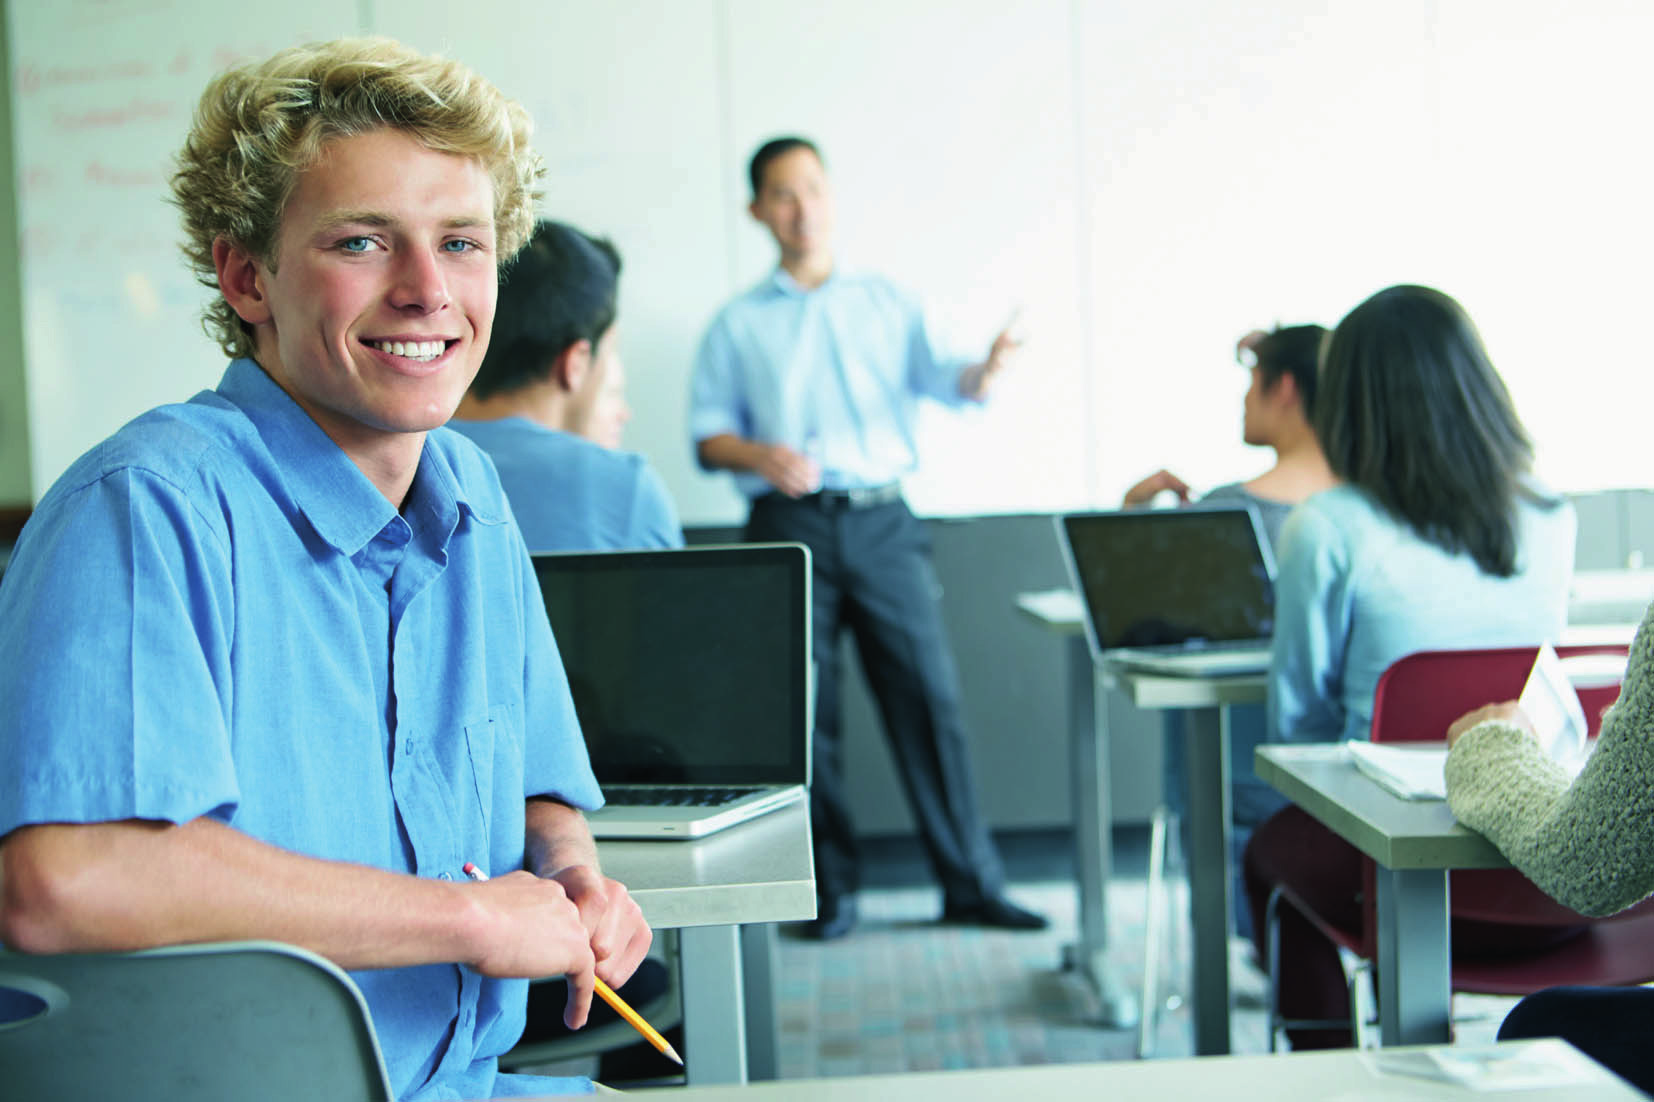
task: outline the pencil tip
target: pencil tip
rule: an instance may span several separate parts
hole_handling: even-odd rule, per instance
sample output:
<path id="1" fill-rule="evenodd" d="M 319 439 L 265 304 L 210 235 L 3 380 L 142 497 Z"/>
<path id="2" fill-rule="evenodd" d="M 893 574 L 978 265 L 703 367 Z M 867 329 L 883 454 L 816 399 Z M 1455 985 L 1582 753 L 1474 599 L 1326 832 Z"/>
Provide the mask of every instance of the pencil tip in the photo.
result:
<path id="1" fill-rule="evenodd" d="M 678 1054 L 674 1047 L 667 1043 L 665 1047 L 665 1054 L 681 1067 L 685 1066 L 683 1058 Z"/>

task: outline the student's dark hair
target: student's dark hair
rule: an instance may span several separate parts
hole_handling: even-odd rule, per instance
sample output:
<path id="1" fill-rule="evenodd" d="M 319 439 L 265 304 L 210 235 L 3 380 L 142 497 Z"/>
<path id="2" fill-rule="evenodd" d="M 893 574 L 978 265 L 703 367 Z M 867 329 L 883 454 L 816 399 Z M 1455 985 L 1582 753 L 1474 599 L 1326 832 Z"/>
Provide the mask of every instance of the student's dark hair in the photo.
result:
<path id="1" fill-rule="evenodd" d="M 1352 310 L 1336 327 L 1325 349 L 1313 421 L 1316 434 L 1335 475 L 1364 491 L 1423 538 L 1447 550 L 1468 552 L 1484 573 L 1507 578 L 1517 567 L 1516 507 L 1519 496 L 1547 502 L 1526 479 L 1533 457 L 1531 442 L 1470 318 L 1453 298 L 1431 288 L 1403 285 L 1382 290 Z"/>
<path id="2" fill-rule="evenodd" d="M 617 291 L 621 260 L 614 245 L 560 222 L 540 221 L 526 246 L 502 272 L 491 340 L 483 363 L 470 389 L 480 399 L 517 390 L 544 377 L 557 357 L 581 339 L 596 343 L 613 324 L 617 315 Z"/>
<path id="3" fill-rule="evenodd" d="M 824 165 L 824 159 L 815 143 L 803 137 L 789 135 L 771 139 L 759 147 L 749 162 L 748 172 L 753 198 L 757 199 L 762 189 L 765 171 L 772 162 L 784 154 L 800 149 L 808 150 Z"/>
<path id="4" fill-rule="evenodd" d="M 1282 377 L 1290 375 L 1294 380 L 1304 414 L 1307 418 L 1313 409 L 1318 377 L 1320 348 L 1327 332 L 1323 326 L 1313 324 L 1275 328 L 1254 345 L 1256 365 L 1262 376 L 1266 389 L 1272 389 Z"/>

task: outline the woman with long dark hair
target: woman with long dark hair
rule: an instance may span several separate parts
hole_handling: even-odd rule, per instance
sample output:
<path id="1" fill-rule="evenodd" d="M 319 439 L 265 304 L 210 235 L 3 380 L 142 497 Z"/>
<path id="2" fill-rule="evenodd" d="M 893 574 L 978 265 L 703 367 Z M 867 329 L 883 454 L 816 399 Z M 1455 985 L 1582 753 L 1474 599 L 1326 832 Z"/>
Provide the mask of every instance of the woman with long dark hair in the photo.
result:
<path id="1" fill-rule="evenodd" d="M 1429 287 L 1399 286 L 1380 291 L 1350 312 L 1332 333 L 1323 355 L 1314 416 L 1316 434 L 1340 486 L 1313 496 L 1291 514 L 1281 537 L 1269 695 L 1270 733 L 1275 741 L 1321 742 L 1368 738 L 1374 689 L 1385 668 L 1408 653 L 1430 649 L 1536 644 L 1557 639 L 1565 625 L 1575 534 L 1574 510 L 1531 475 L 1532 445 L 1474 326 L 1457 301 Z M 1359 854 L 1294 806 L 1259 826 L 1245 854 L 1245 875 L 1262 955 L 1263 909 L 1273 885 L 1287 883 L 1325 918 L 1360 923 Z M 1281 908 L 1281 1010 L 1288 1019 L 1337 1019 L 1348 1003 L 1336 951 L 1303 917 L 1285 903 Z M 1349 1044 L 1349 1030 L 1298 1030 L 1290 1034 L 1295 1048 Z"/>

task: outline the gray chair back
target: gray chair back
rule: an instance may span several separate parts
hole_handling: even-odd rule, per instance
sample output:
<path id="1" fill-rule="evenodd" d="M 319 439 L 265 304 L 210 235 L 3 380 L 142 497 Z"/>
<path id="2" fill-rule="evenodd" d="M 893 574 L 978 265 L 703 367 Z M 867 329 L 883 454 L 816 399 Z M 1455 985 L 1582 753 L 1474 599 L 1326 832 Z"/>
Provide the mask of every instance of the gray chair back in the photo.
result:
<path id="1" fill-rule="evenodd" d="M 184 1102 L 235 1099 L 239 1102 L 390 1102 L 392 1093 L 366 1004 L 351 977 L 329 962 L 300 948 L 273 942 L 248 941 L 172 947 L 130 953 L 33 956 L 0 951 L 0 1092 L 9 1098 L 40 1100 L 120 1099 L 124 1102 Z"/>

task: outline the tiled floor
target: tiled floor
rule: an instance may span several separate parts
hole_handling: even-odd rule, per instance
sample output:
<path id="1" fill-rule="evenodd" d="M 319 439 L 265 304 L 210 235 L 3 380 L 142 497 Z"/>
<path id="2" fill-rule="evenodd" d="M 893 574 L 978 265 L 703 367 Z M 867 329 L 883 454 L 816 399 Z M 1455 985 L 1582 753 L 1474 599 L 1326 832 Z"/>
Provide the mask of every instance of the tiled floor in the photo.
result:
<path id="1" fill-rule="evenodd" d="M 1063 945 L 1075 939 L 1078 909 L 1065 839 L 1051 836 L 1018 838 L 1005 845 L 1015 899 L 1050 916 L 1052 927 L 1040 933 L 1011 933 L 936 925 L 939 899 L 920 860 L 900 847 L 874 848 L 857 931 L 845 939 L 824 944 L 785 936 L 780 941 L 779 1015 L 781 1075 L 789 1078 L 1003 1065 L 1136 1058 L 1138 1031 L 1102 1028 L 1095 996 L 1087 984 L 1061 967 Z M 1122 981 L 1135 985 L 1141 981 L 1146 903 L 1141 836 L 1127 831 L 1117 841 L 1118 876 L 1109 888 L 1110 957 Z M 1245 942 L 1232 943 L 1233 1043 L 1236 1052 L 1265 1052 L 1264 981 Z M 1164 991 L 1170 998 L 1153 1037 L 1155 1057 L 1192 1055 L 1192 1034 L 1187 1003 L 1187 928 L 1168 923 L 1166 932 L 1176 955 Z M 1456 1001 L 1460 1039 L 1490 1039 L 1511 1000 L 1462 998 Z M 1170 913 L 1186 915 L 1186 888 L 1176 881 L 1167 889 Z"/>

